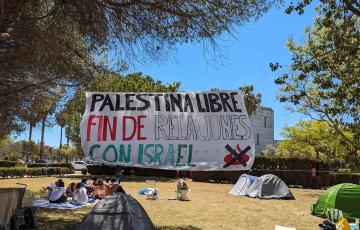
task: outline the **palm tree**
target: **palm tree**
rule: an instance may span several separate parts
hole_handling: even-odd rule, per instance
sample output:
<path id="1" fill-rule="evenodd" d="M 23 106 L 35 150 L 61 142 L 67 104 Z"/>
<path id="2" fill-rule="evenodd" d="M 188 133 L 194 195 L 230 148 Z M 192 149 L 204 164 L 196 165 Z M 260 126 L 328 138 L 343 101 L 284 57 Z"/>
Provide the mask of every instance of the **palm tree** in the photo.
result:
<path id="1" fill-rule="evenodd" d="M 245 106 L 247 110 L 249 117 L 253 114 L 255 114 L 257 110 L 261 103 L 261 99 L 262 95 L 259 93 L 253 93 L 254 88 L 253 85 L 246 85 L 248 86 L 243 86 L 238 88 L 243 92 L 244 96 L 244 100 Z"/>
<path id="2" fill-rule="evenodd" d="M 257 109 L 260 105 L 261 103 L 261 99 L 262 95 L 260 93 L 254 94 L 253 92 L 254 88 L 253 85 L 245 85 L 247 86 L 242 86 L 238 88 L 243 92 L 244 96 L 244 101 L 247 112 L 249 116 L 249 117 L 253 114 L 255 114 Z M 217 88 L 211 88 L 210 91 L 218 91 L 221 89 Z"/>

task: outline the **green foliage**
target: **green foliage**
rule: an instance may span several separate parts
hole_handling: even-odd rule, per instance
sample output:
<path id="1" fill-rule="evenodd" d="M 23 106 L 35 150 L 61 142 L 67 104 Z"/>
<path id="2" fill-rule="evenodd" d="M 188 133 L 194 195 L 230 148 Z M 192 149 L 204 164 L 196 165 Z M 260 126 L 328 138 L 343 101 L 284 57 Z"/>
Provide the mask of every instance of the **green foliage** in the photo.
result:
<path id="1" fill-rule="evenodd" d="M 292 62 L 289 68 L 275 80 L 275 83 L 281 86 L 281 92 L 278 99 L 282 102 L 287 102 L 292 105 L 292 109 L 305 114 L 315 119 L 328 122 L 330 126 L 340 134 L 342 139 L 352 146 L 352 153 L 354 157 L 359 154 L 360 146 L 360 92 L 359 88 L 360 76 L 360 38 L 360 24 L 359 15 L 354 15 L 354 11 L 350 11 L 347 4 L 342 4 L 341 1 L 321 1 L 316 9 L 320 16 L 315 19 L 313 27 L 305 29 L 305 37 L 306 41 L 302 44 L 296 44 L 294 40 L 290 39 L 287 44 L 289 49 L 292 54 Z M 280 64 L 271 64 L 272 70 L 276 70 L 282 67 Z M 302 10 L 304 6 L 301 5 L 293 10 Z M 304 3 L 312 1 L 297 1 Z"/>
<path id="2" fill-rule="evenodd" d="M 10 152 L 9 155 L 10 159 L 20 159 L 22 156 L 22 154 L 18 152 Z"/>
<path id="3" fill-rule="evenodd" d="M 245 85 L 238 88 L 243 92 L 244 96 L 244 102 L 248 115 L 251 116 L 251 115 L 256 113 L 257 108 L 260 106 L 261 102 L 261 97 L 262 97 L 260 93 L 254 93 L 254 89 L 253 85 Z M 221 89 L 217 88 L 211 88 L 210 91 L 218 91 Z"/>
<path id="4" fill-rule="evenodd" d="M 88 169 L 86 168 L 82 168 L 81 171 L 82 175 L 87 175 L 88 171 Z"/>
<path id="5" fill-rule="evenodd" d="M 254 93 L 254 89 L 253 85 L 246 85 L 248 86 L 243 86 L 239 88 L 244 94 L 244 100 L 245 106 L 247 110 L 248 115 L 251 116 L 251 115 L 256 113 L 257 108 L 260 106 L 261 102 L 261 97 L 262 97 L 260 93 Z"/>
<path id="6" fill-rule="evenodd" d="M 43 167 L 41 168 L 50 167 L 65 168 L 72 169 L 72 164 L 70 163 L 54 163 L 50 164 L 42 163 L 28 163 L 27 166 L 29 168 L 34 168 Z"/>
<path id="7" fill-rule="evenodd" d="M 328 1 L 330 0 L 321 0 L 317 2 L 319 2 L 322 4 L 326 4 L 331 5 L 334 9 L 335 7 L 337 8 L 343 10 L 341 11 L 346 11 L 349 13 L 356 14 L 354 15 L 360 16 L 360 3 L 356 0 L 344 0 L 338 1 L 334 0 Z M 304 13 L 306 7 L 311 4 L 314 0 L 298 0 L 294 1 L 291 1 L 289 6 L 286 8 L 285 13 L 290 14 L 295 11 L 296 12 L 300 15 Z"/>
<path id="8" fill-rule="evenodd" d="M 317 163 L 319 166 L 321 171 L 322 170 L 329 170 L 330 166 L 328 163 L 312 159 L 303 158 L 295 157 L 267 157 L 259 156 L 255 158 L 255 161 L 252 168 L 256 170 L 262 170 L 260 169 L 269 170 L 305 170 L 303 171 L 311 170 Z"/>
<path id="9" fill-rule="evenodd" d="M 317 177 L 312 177 L 310 171 L 288 171 L 272 170 L 254 170 L 250 172 L 238 171 L 227 171 L 223 172 L 215 171 L 202 171 L 192 172 L 192 181 L 206 181 L 225 182 L 236 183 L 236 182 L 241 174 L 246 173 L 256 176 L 261 176 L 267 174 L 272 174 L 277 176 L 283 180 L 288 186 L 301 186 L 307 188 L 324 188 L 342 183 L 351 183 L 358 184 L 360 179 L 360 174 L 354 173 L 350 174 L 322 172 L 321 171 Z"/>
<path id="10" fill-rule="evenodd" d="M 0 167 L 18 167 L 22 166 L 19 162 L 15 161 L 10 161 L 0 160 Z"/>
<path id="11" fill-rule="evenodd" d="M 330 176 L 330 185 L 334 185 L 342 183 L 350 183 L 359 184 L 360 180 L 360 174 L 358 173 L 331 173 Z"/>
<path id="12" fill-rule="evenodd" d="M 0 178 L 18 178 L 26 176 L 33 177 L 45 176 L 58 175 L 62 175 L 72 173 L 74 172 L 70 169 L 68 168 L 54 167 L 43 167 L 35 168 L 15 167 L 10 167 L 8 168 L 4 167 L 0 167 Z"/>
<path id="13" fill-rule="evenodd" d="M 135 73 L 125 76 L 121 76 L 116 74 L 108 73 L 103 76 L 99 76 L 93 81 L 88 84 L 85 89 L 77 91 L 74 97 L 67 103 L 65 107 L 57 117 L 61 117 L 62 124 L 66 125 L 65 134 L 75 145 L 77 152 L 81 152 L 80 143 L 80 129 L 79 124 L 81 120 L 81 116 L 85 109 L 85 91 L 94 92 L 174 92 L 179 90 L 180 83 L 176 82 L 167 84 L 164 84 L 160 81 L 156 81 L 149 76 L 144 76 L 140 73 Z"/>
<path id="14" fill-rule="evenodd" d="M 318 159 L 327 162 L 334 163 L 332 162 L 349 163 L 352 168 L 356 168 L 357 161 L 354 161 L 351 156 L 352 146 L 343 140 L 342 136 L 331 127 L 327 122 L 317 121 L 301 121 L 291 127 L 286 127 L 281 134 L 284 140 L 279 143 L 276 148 L 276 154 L 274 155 L 285 157 L 298 157 L 314 159 Z M 351 135 L 344 130 L 344 135 Z"/>

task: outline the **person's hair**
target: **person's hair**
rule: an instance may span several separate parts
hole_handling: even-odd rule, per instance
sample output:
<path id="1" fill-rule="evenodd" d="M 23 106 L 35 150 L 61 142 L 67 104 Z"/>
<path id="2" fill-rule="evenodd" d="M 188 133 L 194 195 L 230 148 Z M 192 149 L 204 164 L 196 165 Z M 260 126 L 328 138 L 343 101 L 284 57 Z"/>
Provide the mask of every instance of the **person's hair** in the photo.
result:
<path id="1" fill-rule="evenodd" d="M 102 179 L 98 179 L 97 181 L 97 185 L 100 186 L 102 186 L 104 184 Z"/>
<path id="2" fill-rule="evenodd" d="M 117 180 L 113 177 L 111 179 L 112 184 L 113 183 Z"/>
<path id="3" fill-rule="evenodd" d="M 106 182 L 109 182 L 110 181 L 110 177 L 106 176 L 105 179 Z"/>
<path id="4" fill-rule="evenodd" d="M 92 180 L 96 181 L 98 179 L 95 175 L 92 179 Z"/>
<path id="5" fill-rule="evenodd" d="M 62 179 L 58 179 L 55 183 L 56 186 L 60 187 L 62 186 L 59 186 L 59 183 L 63 183 L 64 184 L 63 180 Z M 63 185 L 62 187 L 64 187 Z"/>
<path id="6" fill-rule="evenodd" d="M 81 183 L 77 183 L 76 185 L 76 189 L 80 189 L 82 186 L 82 184 Z"/>
<path id="7" fill-rule="evenodd" d="M 87 178 L 83 177 L 85 178 L 82 178 L 81 182 L 86 183 L 87 182 Z"/>
<path id="8" fill-rule="evenodd" d="M 64 182 L 60 179 L 59 178 L 57 185 L 59 187 L 64 187 Z"/>
<path id="9" fill-rule="evenodd" d="M 71 182 L 70 184 L 70 188 L 73 192 L 76 188 L 76 184 L 77 185 L 75 182 Z"/>

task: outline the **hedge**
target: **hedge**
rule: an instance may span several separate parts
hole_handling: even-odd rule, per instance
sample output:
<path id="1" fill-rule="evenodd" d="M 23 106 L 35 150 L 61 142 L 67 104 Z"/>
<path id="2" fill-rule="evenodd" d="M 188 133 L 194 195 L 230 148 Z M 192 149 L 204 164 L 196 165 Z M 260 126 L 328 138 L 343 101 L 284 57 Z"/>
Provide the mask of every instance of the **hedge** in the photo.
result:
<path id="1" fill-rule="evenodd" d="M 58 167 L 72 169 L 73 167 L 71 163 L 53 163 L 49 164 L 43 163 L 28 163 L 27 166 L 29 168 L 47 167 Z"/>
<path id="2" fill-rule="evenodd" d="M 106 165 L 87 165 L 88 173 L 94 175 L 115 175 L 116 172 L 115 167 Z"/>
<path id="3" fill-rule="evenodd" d="M 267 174 L 273 174 L 281 178 L 287 185 L 292 186 L 301 186 L 307 188 L 320 188 L 332 186 L 341 183 L 349 183 L 360 184 L 360 173 L 347 174 L 341 173 L 319 172 L 318 176 L 312 177 L 310 171 L 290 171 L 268 170 L 254 170 L 252 171 L 204 171 L 192 172 L 191 176 L 193 181 L 203 182 L 212 181 L 217 182 L 236 183 L 236 182 L 241 174 L 245 173 L 256 176 L 261 176 Z"/>
<path id="4" fill-rule="evenodd" d="M 289 158 L 271 157 L 257 156 L 254 163 L 252 167 L 253 169 L 282 170 L 311 170 L 311 169 L 314 165 L 318 165 L 320 171 L 326 171 L 330 169 L 330 164 L 321 161 L 309 159 L 301 158 Z"/>
<path id="5" fill-rule="evenodd" d="M 41 167 L 35 168 L 15 167 L 0 167 L 0 178 L 7 178 L 22 177 L 26 176 L 33 177 L 43 176 L 58 175 L 68 174 L 73 172 L 71 169 L 63 167 Z"/>
<path id="6" fill-rule="evenodd" d="M 12 161 L 0 160 L 0 167 L 18 167 L 22 166 L 20 162 L 14 161 Z"/>

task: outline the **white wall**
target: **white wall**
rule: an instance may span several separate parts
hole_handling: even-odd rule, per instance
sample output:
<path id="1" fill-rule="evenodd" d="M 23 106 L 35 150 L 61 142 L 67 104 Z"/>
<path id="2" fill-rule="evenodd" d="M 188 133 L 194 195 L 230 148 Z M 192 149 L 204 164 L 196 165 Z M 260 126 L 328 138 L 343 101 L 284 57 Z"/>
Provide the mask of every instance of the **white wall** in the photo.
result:
<path id="1" fill-rule="evenodd" d="M 255 151 L 257 155 L 264 149 L 267 144 L 273 144 L 274 142 L 274 112 L 271 108 L 267 107 L 260 106 L 255 114 L 250 117 L 250 121 L 252 126 L 253 131 L 253 135 L 255 142 Z M 266 125 L 265 122 L 265 118 L 266 120 Z"/>

